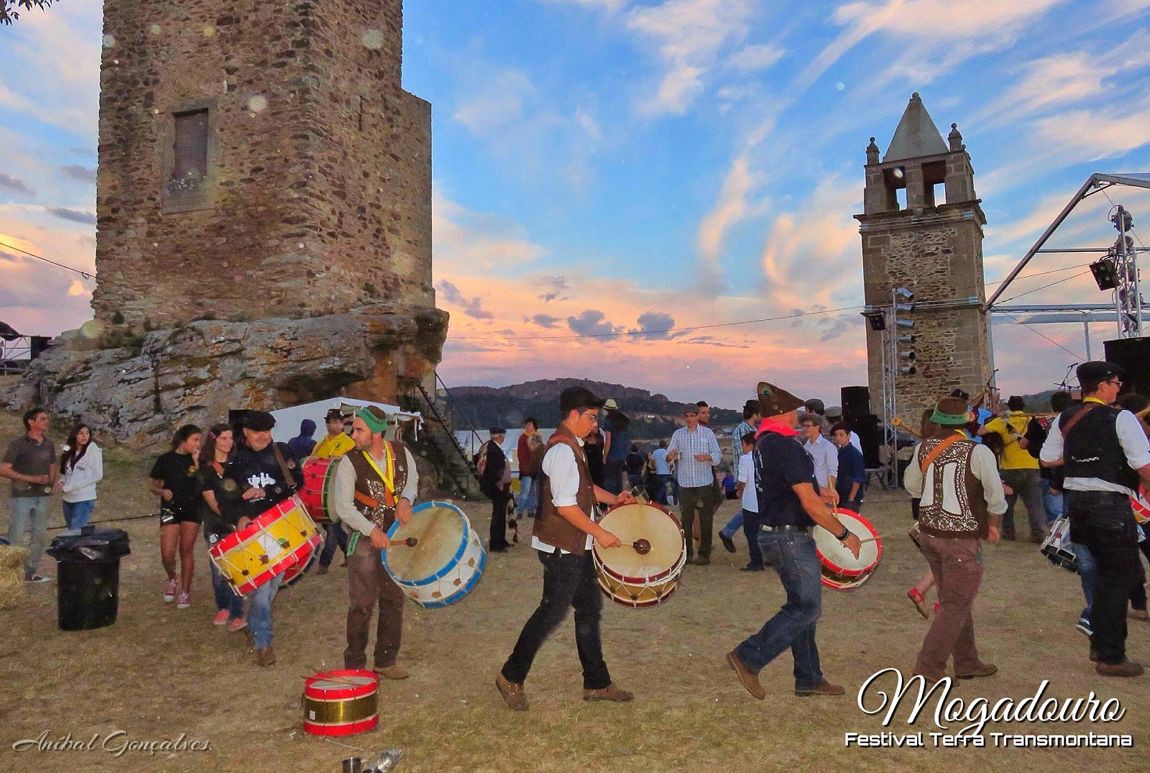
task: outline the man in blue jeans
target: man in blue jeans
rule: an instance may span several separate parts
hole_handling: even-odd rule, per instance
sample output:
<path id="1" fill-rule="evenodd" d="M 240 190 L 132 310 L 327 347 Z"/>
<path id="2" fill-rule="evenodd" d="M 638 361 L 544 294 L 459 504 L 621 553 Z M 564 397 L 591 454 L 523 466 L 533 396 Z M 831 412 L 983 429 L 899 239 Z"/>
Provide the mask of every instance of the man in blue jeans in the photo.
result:
<path id="1" fill-rule="evenodd" d="M 842 525 L 814 489 L 814 464 L 803 449 L 795 429 L 798 408 L 804 402 L 788 392 L 763 381 L 758 388 L 762 421 L 753 455 L 758 489 L 760 526 L 759 539 L 765 562 L 776 568 L 787 595 L 786 604 L 757 632 L 746 639 L 727 655 L 727 661 L 751 696 L 763 701 L 766 693 L 758 678 L 758 672 L 789 647 L 794 658 L 795 694 L 800 696 L 845 694 L 844 687 L 828 682 L 823 676 L 815 635 L 821 611 L 821 568 L 811 530 L 818 524 L 827 529 L 857 557 L 860 549 L 859 538 Z"/>
<path id="2" fill-rule="evenodd" d="M 53 442 L 46 436 L 49 426 L 49 415 L 41 408 L 33 408 L 22 415 L 26 433 L 10 443 L 0 463 L 0 476 L 11 480 L 11 515 L 8 533 L 8 542 L 17 548 L 26 530 L 31 534 L 24 576 L 25 581 L 31 583 L 49 582 L 50 578 L 37 573 L 36 569 L 45 548 L 50 496 L 58 475 Z"/>

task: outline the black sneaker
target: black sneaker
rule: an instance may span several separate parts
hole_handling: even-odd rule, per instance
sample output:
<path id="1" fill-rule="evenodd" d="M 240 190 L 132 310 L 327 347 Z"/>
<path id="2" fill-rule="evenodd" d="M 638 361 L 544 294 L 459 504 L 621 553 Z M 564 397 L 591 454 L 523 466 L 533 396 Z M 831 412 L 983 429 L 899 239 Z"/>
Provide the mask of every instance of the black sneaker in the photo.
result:
<path id="1" fill-rule="evenodd" d="M 732 538 L 727 536 L 720 531 L 718 536 L 725 549 L 730 553 L 736 553 L 736 548 Z"/>

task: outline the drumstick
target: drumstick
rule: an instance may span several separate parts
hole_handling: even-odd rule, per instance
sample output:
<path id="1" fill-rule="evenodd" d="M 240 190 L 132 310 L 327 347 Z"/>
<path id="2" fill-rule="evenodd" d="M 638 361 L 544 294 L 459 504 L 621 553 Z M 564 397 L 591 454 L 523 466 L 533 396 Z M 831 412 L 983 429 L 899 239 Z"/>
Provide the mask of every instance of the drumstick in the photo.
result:
<path id="1" fill-rule="evenodd" d="M 876 536 L 870 537 L 859 541 L 860 545 L 877 541 L 881 540 L 881 536 L 877 535 Z"/>
<path id="2" fill-rule="evenodd" d="M 410 547 L 415 547 L 419 541 L 416 537 L 409 537 L 400 541 L 391 541 L 389 547 L 405 546 Z"/>

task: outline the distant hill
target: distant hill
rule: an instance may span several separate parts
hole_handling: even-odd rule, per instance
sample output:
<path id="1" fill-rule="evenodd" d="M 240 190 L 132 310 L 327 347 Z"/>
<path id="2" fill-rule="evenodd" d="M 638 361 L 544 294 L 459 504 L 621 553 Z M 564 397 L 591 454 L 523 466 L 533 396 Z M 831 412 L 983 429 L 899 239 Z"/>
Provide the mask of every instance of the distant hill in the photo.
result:
<path id="1" fill-rule="evenodd" d="M 584 386 L 602 398 L 614 398 L 618 403 L 621 411 L 631 419 L 632 439 L 641 440 L 669 438 L 688 403 L 672 401 L 662 394 L 653 394 L 646 390 L 617 384 L 582 379 L 566 378 L 532 381 L 500 388 L 477 386 L 451 387 L 451 395 L 455 402 L 455 411 L 465 413 L 479 430 L 498 425 L 508 428 L 519 427 L 527 416 L 534 416 L 542 427 L 556 427 L 560 421 L 558 398 L 562 390 L 572 386 Z M 742 420 L 741 408 L 737 411 L 712 406 L 711 425 L 713 429 L 731 429 Z M 457 417 L 456 428 L 463 429 L 463 422 Z"/>

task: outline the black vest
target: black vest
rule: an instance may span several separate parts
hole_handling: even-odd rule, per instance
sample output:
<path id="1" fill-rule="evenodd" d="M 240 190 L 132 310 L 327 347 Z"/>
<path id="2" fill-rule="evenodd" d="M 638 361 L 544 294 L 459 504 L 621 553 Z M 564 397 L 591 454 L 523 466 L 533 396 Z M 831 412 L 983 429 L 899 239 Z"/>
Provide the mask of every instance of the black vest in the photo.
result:
<path id="1" fill-rule="evenodd" d="M 1065 437 L 1063 454 L 1065 477 L 1096 478 L 1137 491 L 1139 484 L 1139 476 L 1129 465 L 1120 443 L 1116 429 L 1116 421 L 1121 409 L 1109 406 L 1097 405 L 1078 421 Z M 1064 426 L 1084 406 L 1075 406 L 1062 413 L 1059 419 L 1059 427 Z"/>

